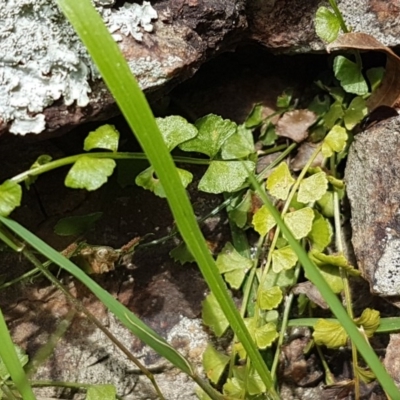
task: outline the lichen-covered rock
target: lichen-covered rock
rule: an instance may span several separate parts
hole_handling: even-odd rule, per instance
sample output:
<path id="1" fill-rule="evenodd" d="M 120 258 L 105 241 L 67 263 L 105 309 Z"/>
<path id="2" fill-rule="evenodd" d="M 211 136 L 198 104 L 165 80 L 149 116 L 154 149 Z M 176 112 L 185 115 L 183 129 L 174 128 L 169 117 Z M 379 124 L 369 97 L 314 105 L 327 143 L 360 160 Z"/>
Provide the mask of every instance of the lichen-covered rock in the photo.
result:
<path id="1" fill-rule="evenodd" d="M 0 134 L 8 130 L 16 134 L 38 133 L 75 125 L 94 118 L 106 118 L 116 111 L 113 100 L 100 80 L 98 71 L 72 28 L 63 16 L 53 0 L 15 0 L 14 2 L 0 2 Z M 149 92 L 176 78 L 182 79 L 193 74 L 210 50 L 218 50 L 218 46 L 228 32 L 245 28 L 242 0 L 204 0 L 187 4 L 175 0 L 158 3 L 155 10 L 147 1 L 142 5 L 126 3 L 118 9 L 110 7 L 116 2 L 112 0 L 96 0 L 96 5 L 113 36 L 118 43 L 141 87 Z"/>
<path id="2" fill-rule="evenodd" d="M 326 2 L 319 0 L 163 0 L 152 3 L 145 2 L 141 5 L 128 2 L 121 5 L 114 0 L 93 0 L 96 6 L 128 61 L 142 88 L 149 94 L 161 89 L 155 96 L 160 96 L 181 81 L 193 75 L 203 62 L 219 52 L 233 50 L 237 44 L 254 40 L 277 52 L 294 52 L 324 51 L 324 44 L 315 36 L 313 18 L 318 7 Z M 113 100 L 81 43 L 53 0 L 16 0 L 0 2 L 0 135 L 7 131 L 17 134 L 37 133 L 67 130 L 83 122 L 109 118 L 118 112 Z M 339 5 L 348 24 L 356 31 L 363 31 L 374 36 L 385 45 L 395 46 L 400 44 L 400 30 L 395 23 L 400 13 L 400 8 L 396 0 L 341 0 Z"/>
<path id="3" fill-rule="evenodd" d="M 353 233 L 352 241 L 359 268 L 365 278 L 370 284 L 370 291 L 383 297 L 400 295 L 400 149 L 400 116 L 379 123 L 358 136 L 351 146 L 346 168 L 347 193 L 351 204 L 351 222 Z"/>

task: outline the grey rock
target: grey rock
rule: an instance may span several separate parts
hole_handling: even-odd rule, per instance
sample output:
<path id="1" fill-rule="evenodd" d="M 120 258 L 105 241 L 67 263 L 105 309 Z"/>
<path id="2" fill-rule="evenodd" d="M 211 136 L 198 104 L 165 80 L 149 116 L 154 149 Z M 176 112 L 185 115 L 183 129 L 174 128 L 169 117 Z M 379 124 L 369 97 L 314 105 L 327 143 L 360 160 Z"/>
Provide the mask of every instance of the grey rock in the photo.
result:
<path id="1" fill-rule="evenodd" d="M 158 97 L 183 80 L 193 75 L 200 65 L 218 53 L 234 49 L 237 44 L 251 40 L 256 41 L 276 52 L 299 53 L 324 50 L 324 44 L 315 36 L 313 19 L 318 6 L 328 3 L 318 0 L 194 0 L 186 2 L 179 0 L 163 0 L 151 5 L 144 1 L 143 6 L 127 3 L 116 10 L 114 0 L 96 0 L 95 4 L 120 47 L 139 83 L 149 96 Z M 116 106 L 86 51 L 70 26 L 52 0 L 16 0 L 12 2 L 2 2 L 0 6 L 0 83 L 0 134 L 8 131 L 19 134 L 66 131 L 83 122 L 106 119 L 118 113 Z M 373 35 L 385 45 L 396 46 L 400 41 L 400 29 L 396 23 L 400 8 L 395 0 L 342 0 L 339 5 L 348 24 L 356 31 L 363 31 Z"/>
<path id="2" fill-rule="evenodd" d="M 398 353 L 400 344 L 400 334 L 396 333 L 392 333 L 394 334 L 390 334 L 390 340 L 387 348 L 385 357 L 384 361 L 384 365 L 388 372 L 395 382 L 398 387 L 400 386 L 400 381 L 399 377 L 400 369 L 400 361 Z"/>
<path id="3" fill-rule="evenodd" d="M 350 149 L 345 175 L 347 191 L 351 206 L 351 224 L 353 232 L 352 242 L 358 265 L 365 279 L 369 282 L 371 292 L 385 297 L 400 295 L 400 149 L 400 116 L 379 123 L 356 137 Z"/>
<path id="4" fill-rule="evenodd" d="M 113 99 L 100 79 L 99 74 L 86 50 L 53 0 L 16 0 L 12 2 L 2 2 L 0 6 L 0 39 L 0 134 L 6 131 L 17 134 L 40 133 L 46 130 L 53 131 L 65 126 L 70 127 L 94 119 L 108 118 L 117 112 Z M 156 10 L 146 1 L 142 6 L 126 3 L 118 9 L 109 8 L 114 2 L 97 1 L 96 5 L 110 31 L 119 45 L 142 89 L 152 91 L 177 78 L 181 79 L 194 73 L 208 52 L 217 51 L 219 44 L 228 32 L 242 30 L 246 25 L 243 16 L 243 2 L 239 0 L 205 0 L 198 4 L 183 4 L 179 1 L 159 2 Z"/>

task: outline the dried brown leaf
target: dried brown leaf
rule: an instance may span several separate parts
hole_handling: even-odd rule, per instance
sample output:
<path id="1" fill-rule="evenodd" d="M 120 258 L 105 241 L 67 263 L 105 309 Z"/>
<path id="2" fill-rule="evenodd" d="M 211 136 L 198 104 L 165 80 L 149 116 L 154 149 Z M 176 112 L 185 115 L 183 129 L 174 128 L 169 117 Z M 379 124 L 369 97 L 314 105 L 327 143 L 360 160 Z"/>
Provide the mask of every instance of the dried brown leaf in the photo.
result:
<path id="1" fill-rule="evenodd" d="M 345 379 L 332 385 L 328 385 L 324 386 L 324 397 L 328 398 L 337 399 L 342 399 L 346 398 L 351 394 L 353 393 L 354 389 L 354 380 L 351 380 Z"/>
<path id="2" fill-rule="evenodd" d="M 373 93 L 367 101 L 367 106 L 370 111 L 379 106 L 384 105 L 396 108 L 400 106 L 400 57 L 395 54 L 391 49 L 385 46 L 372 36 L 364 33 L 348 33 L 340 36 L 338 39 L 327 46 L 327 50 L 330 51 L 336 49 L 354 49 L 370 51 L 377 51 L 385 53 L 387 55 L 386 72 L 382 82 L 378 89 Z"/>
<path id="3" fill-rule="evenodd" d="M 294 339 L 289 343 L 283 346 L 280 358 L 280 373 L 286 381 L 291 382 L 301 387 L 315 386 L 320 381 L 323 376 L 323 373 L 320 368 L 317 358 L 313 355 L 306 357 L 306 350 L 310 344 L 310 337 L 300 337 Z"/>
<path id="4" fill-rule="evenodd" d="M 257 161 L 256 172 L 260 173 L 274 161 L 283 153 L 281 152 L 276 152 L 278 153 L 269 154 L 264 156 L 260 156 Z M 272 171 L 272 168 L 270 172 L 269 170 L 269 173 L 264 175 L 264 178 L 268 177 L 269 175 Z"/>
<path id="5" fill-rule="evenodd" d="M 309 160 L 311 156 L 315 151 L 318 146 L 318 144 L 306 142 L 301 144 L 295 157 L 291 161 L 290 166 L 293 171 L 297 171 L 302 170 Z M 321 166 L 324 159 L 324 155 L 320 152 L 314 160 L 311 165 L 313 167 Z"/>
<path id="6" fill-rule="evenodd" d="M 297 295 L 298 294 L 303 294 L 307 296 L 307 298 L 316 304 L 323 309 L 328 309 L 329 307 L 328 305 L 323 298 L 317 287 L 313 285 L 310 281 L 306 281 L 298 284 L 293 287 L 292 292 Z"/>
<path id="7" fill-rule="evenodd" d="M 287 137 L 298 143 L 304 141 L 308 136 L 308 128 L 315 123 L 317 119 L 317 115 L 313 112 L 309 110 L 305 109 L 300 109 L 287 112 L 280 118 L 276 125 L 275 130 L 277 135 L 280 136 Z"/>

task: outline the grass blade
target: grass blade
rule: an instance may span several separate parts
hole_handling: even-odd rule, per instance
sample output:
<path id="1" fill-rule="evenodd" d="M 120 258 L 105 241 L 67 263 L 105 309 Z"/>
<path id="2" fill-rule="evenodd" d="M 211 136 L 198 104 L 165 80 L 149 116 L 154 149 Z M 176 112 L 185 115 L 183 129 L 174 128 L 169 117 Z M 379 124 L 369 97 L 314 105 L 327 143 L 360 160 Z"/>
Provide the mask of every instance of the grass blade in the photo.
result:
<path id="1" fill-rule="evenodd" d="M 58 252 L 48 245 L 35 235 L 14 221 L 0 216 L 0 221 L 6 226 L 34 248 L 54 263 L 62 268 L 71 274 L 91 290 L 108 308 L 113 313 L 119 318 L 122 323 L 144 342 L 171 362 L 175 366 L 191 376 L 193 373 L 192 367 L 184 357 L 171 346 L 160 336 L 141 321 L 129 310 L 115 299 L 115 298 L 100 286 L 77 266 Z"/>
<path id="2" fill-rule="evenodd" d="M 278 211 L 270 201 L 262 189 L 254 176 L 250 176 L 251 183 L 257 191 L 268 210 L 274 218 L 277 224 L 288 241 L 291 247 L 296 253 L 311 282 L 316 286 L 329 306 L 332 312 L 345 329 L 348 335 L 354 343 L 362 356 L 376 376 L 386 393 L 393 399 L 400 399 L 400 392 L 375 353 L 357 327 L 349 316 L 339 300 L 314 264 L 309 258 L 306 252 L 298 241 L 294 237 L 291 231 L 287 228 Z"/>
<path id="3" fill-rule="evenodd" d="M 34 395 L 28 379 L 22 366 L 19 360 L 13 343 L 8 330 L 1 308 L 0 310 L 0 357 L 4 363 L 13 381 L 19 392 L 22 396 L 24 400 L 36 400 Z"/>
<path id="4" fill-rule="evenodd" d="M 163 140 L 149 106 L 117 45 L 110 35 L 99 15 L 95 10 L 89 0 L 56 0 L 60 7 L 74 27 L 96 64 L 104 80 L 145 152 L 164 188 L 167 199 L 180 232 L 188 247 L 195 258 L 209 287 L 215 295 L 232 328 L 243 345 L 255 368 L 273 397 L 278 398 L 274 389 L 270 373 L 249 334 L 228 292 L 224 282 L 220 275 L 199 228 L 186 192 L 182 185 L 172 159 Z"/>

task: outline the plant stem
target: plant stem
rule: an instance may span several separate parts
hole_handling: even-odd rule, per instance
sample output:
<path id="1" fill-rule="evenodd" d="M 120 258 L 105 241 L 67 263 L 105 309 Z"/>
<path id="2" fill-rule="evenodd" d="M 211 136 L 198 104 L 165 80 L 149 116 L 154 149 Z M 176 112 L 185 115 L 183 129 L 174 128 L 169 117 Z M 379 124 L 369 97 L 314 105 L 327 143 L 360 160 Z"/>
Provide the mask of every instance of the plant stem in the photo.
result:
<path id="1" fill-rule="evenodd" d="M 359 351 L 374 373 L 384 389 L 391 398 L 396 399 L 400 398 L 400 392 L 393 380 L 388 373 L 377 356 L 372 350 L 369 343 L 362 334 L 349 316 L 341 303 L 315 265 L 310 259 L 301 245 L 294 237 L 289 228 L 285 224 L 278 211 L 261 189 L 259 184 L 254 176 L 249 176 L 252 186 L 257 190 L 268 210 L 276 221 L 282 232 L 288 240 L 290 245 L 297 255 L 310 281 L 317 287 L 333 313 L 356 345 Z"/>
<path id="2" fill-rule="evenodd" d="M 5 384 L 1 386 L 0 387 L 0 388 L 6 396 L 6 400 L 18 400 L 17 398 L 9 387 Z"/>
<path id="3" fill-rule="evenodd" d="M 125 160 L 129 159 L 134 160 L 147 160 L 145 153 L 125 152 L 99 152 L 97 153 L 83 153 L 56 160 L 50 162 L 31 169 L 24 172 L 11 178 L 12 181 L 19 183 L 23 181 L 29 177 L 41 175 L 42 174 L 61 167 L 75 163 L 80 158 L 84 156 L 86 157 L 103 159 L 104 158 L 112 159 L 116 160 L 121 159 Z M 174 161 L 180 163 L 203 165 L 208 165 L 211 161 L 208 159 L 202 159 L 190 157 L 183 157 L 174 157 Z"/>
<path id="4" fill-rule="evenodd" d="M 337 19 L 339 20 L 341 29 L 344 33 L 348 33 L 349 31 L 349 30 L 343 18 L 342 14 L 339 9 L 336 3 L 336 0 L 329 0 L 330 5 L 332 8 L 335 14 Z"/>
<path id="5" fill-rule="evenodd" d="M 339 9 L 336 3 L 336 0 L 329 0 L 329 2 L 336 16 L 340 23 L 340 26 L 344 34 L 345 33 L 349 33 L 351 31 L 350 30 L 347 26 Z M 362 67 L 362 61 L 360 53 L 358 50 L 353 50 L 355 51 L 352 51 L 356 59 L 356 62 L 360 69 L 361 71 Z"/>
<path id="6" fill-rule="evenodd" d="M 334 216 L 336 243 L 336 248 L 339 253 L 343 253 L 342 236 L 341 234 L 342 230 L 340 218 L 339 201 L 338 194 L 336 189 L 333 194 L 334 208 Z M 344 296 L 346 305 L 346 309 L 348 314 L 350 318 L 354 319 L 352 307 L 352 299 L 347 271 L 340 267 L 340 274 L 343 284 Z M 352 354 L 353 366 L 353 373 L 355 392 L 355 399 L 358 400 L 360 399 L 360 380 L 359 375 L 357 371 L 358 365 L 358 356 L 357 349 L 355 345 L 351 339 L 350 342 Z"/>
<path id="7" fill-rule="evenodd" d="M 283 160 L 297 147 L 297 143 L 292 143 L 291 145 L 287 147 L 285 151 L 284 151 L 272 162 L 260 172 L 257 176 L 257 181 L 260 182 L 266 177 L 267 173 L 277 165 Z"/>
<path id="8" fill-rule="evenodd" d="M 271 375 L 274 380 L 278 366 L 281 347 L 283 343 L 286 331 L 288 325 L 289 317 L 290 312 L 292 303 L 294 299 L 294 295 L 291 291 L 286 297 L 283 314 L 282 321 L 279 333 L 279 337 L 277 343 L 272 366 L 271 367 Z M 297 282 L 301 269 L 301 264 L 298 262 L 296 265 L 294 273 L 294 282 Z"/>
<path id="9" fill-rule="evenodd" d="M 323 353 L 321 349 L 321 346 L 317 345 L 316 344 L 316 348 L 320 358 L 323 368 L 325 375 L 325 384 L 327 385 L 331 385 L 335 384 L 335 380 L 333 375 L 331 371 Z"/>
<path id="10" fill-rule="evenodd" d="M 322 145 L 319 145 L 314 151 L 299 175 L 290 192 L 283 208 L 281 214 L 281 219 L 285 215 L 296 192 L 302 180 L 306 174 L 312 163 L 319 153 L 321 149 Z M 274 235 L 272 242 L 270 246 L 265 267 L 262 276 L 260 285 L 262 286 L 262 282 L 266 279 L 272 260 L 272 254 L 275 248 L 280 232 L 279 226 L 277 226 Z"/>

